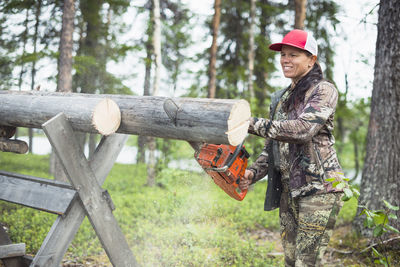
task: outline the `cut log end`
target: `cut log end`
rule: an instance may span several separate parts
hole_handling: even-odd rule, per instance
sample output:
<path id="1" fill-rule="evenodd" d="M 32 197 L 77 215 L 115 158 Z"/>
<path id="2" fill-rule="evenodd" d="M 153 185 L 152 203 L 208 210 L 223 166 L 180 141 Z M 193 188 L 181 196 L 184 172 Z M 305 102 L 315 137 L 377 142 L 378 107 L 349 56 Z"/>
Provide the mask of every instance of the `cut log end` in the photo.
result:
<path id="1" fill-rule="evenodd" d="M 6 152 L 10 152 L 20 154 L 24 154 L 28 151 L 28 147 L 27 143 L 21 140 L 14 140 L 2 137 L 0 137 L 0 151 Z"/>
<path id="2" fill-rule="evenodd" d="M 230 144 L 235 146 L 240 144 L 245 138 L 247 136 L 249 123 L 251 115 L 250 106 L 248 102 L 244 100 L 239 100 L 232 108 L 227 122 L 228 126 L 228 131 L 226 132 Z"/>
<path id="3" fill-rule="evenodd" d="M 95 108 L 93 112 L 92 119 L 92 123 L 96 130 L 101 134 L 106 136 L 115 133 L 119 127 L 121 122 L 121 112 L 117 104 L 112 100 L 108 98 L 105 98 L 98 103 Z"/>

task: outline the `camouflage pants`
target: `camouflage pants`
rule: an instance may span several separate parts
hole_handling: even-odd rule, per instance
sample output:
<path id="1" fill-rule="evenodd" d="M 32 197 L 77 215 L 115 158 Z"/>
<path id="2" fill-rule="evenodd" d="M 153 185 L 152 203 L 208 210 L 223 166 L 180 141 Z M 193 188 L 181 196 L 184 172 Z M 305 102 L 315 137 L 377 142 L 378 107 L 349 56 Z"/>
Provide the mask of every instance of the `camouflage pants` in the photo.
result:
<path id="1" fill-rule="evenodd" d="M 341 197 L 344 193 L 331 193 L 307 196 L 308 197 L 291 198 L 288 192 L 283 192 L 281 197 L 280 212 L 281 238 L 285 256 L 285 266 L 294 266 L 298 267 L 309 266 L 320 266 L 322 257 L 330 239 L 336 219 L 342 205 Z"/>

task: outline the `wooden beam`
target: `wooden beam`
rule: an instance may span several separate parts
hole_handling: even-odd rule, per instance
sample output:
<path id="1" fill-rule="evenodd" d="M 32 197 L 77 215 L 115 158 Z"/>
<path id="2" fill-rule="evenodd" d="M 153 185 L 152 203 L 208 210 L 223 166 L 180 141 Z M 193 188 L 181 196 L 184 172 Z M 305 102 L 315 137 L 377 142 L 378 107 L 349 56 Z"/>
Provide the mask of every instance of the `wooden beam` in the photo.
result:
<path id="1" fill-rule="evenodd" d="M 121 124 L 117 132 L 120 133 L 176 139 L 198 142 L 238 145 L 246 138 L 250 115 L 250 106 L 246 100 L 194 98 L 171 98 L 151 96 L 105 95 L 79 94 L 71 93 L 26 92 L 14 91 L 0 91 L 0 124 L 6 125 L 26 127 L 40 128 L 41 124 L 57 114 L 54 109 L 51 117 L 49 108 L 44 108 L 47 104 L 53 106 L 68 99 L 69 103 L 75 103 L 73 107 L 79 111 L 85 105 L 86 101 L 102 98 L 110 98 L 116 103 L 121 111 Z M 178 110 L 173 123 L 168 117 L 163 108 L 165 101 L 171 100 L 177 105 Z M 10 113 L 14 114 L 20 103 L 29 100 L 32 104 L 18 110 L 18 119 L 13 115 L 8 117 Z M 70 120 L 72 125 L 74 129 L 82 131 L 83 129 Z M 70 119 L 69 110 L 65 109 L 66 116 Z M 35 117 L 35 122 L 29 121 L 28 117 Z M 41 114 L 46 113 L 46 118 Z M 34 104 L 38 102 L 42 105 Z"/>
<path id="2" fill-rule="evenodd" d="M 74 137 L 73 130 L 66 117 L 62 112 L 43 125 L 43 129 L 53 147 L 60 159 L 67 176 L 74 188 L 79 188 L 78 193 L 84 208 L 91 223 L 111 262 L 115 266 L 137 266 L 137 263 L 114 216 L 110 207 L 104 197 L 103 191 L 98 183 L 94 173 L 81 150 L 77 141 Z"/>
<path id="3" fill-rule="evenodd" d="M 38 178 L 36 177 L 0 171 L 0 199 L 10 202 L 15 203 L 47 212 L 61 215 L 66 212 L 72 200 L 76 196 L 76 192 L 70 185 L 47 179 Z"/>
<path id="4" fill-rule="evenodd" d="M 74 238 L 78 230 L 86 215 L 85 211 L 82 206 L 79 199 L 74 199 L 72 202 L 67 214 L 63 216 L 59 216 L 53 224 L 48 234 L 43 242 L 32 263 L 33 266 L 39 266 L 58 267 L 60 264 L 70 244 Z M 128 138 L 128 135 L 118 134 L 114 134 L 109 136 L 103 137 L 94 154 L 90 162 L 90 166 L 95 173 L 99 185 L 103 184 L 114 163 Z"/>
<path id="5" fill-rule="evenodd" d="M 12 244 L 4 245 L 0 245 L 0 259 L 16 257 L 25 255 L 25 243 L 20 243 L 16 244 Z"/>

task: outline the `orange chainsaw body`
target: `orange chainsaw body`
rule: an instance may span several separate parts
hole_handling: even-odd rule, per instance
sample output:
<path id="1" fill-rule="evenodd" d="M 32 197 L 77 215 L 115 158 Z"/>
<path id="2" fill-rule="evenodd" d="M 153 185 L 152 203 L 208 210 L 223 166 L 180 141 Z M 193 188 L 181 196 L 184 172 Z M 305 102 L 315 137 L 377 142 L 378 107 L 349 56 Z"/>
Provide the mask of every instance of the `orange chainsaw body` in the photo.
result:
<path id="1" fill-rule="evenodd" d="M 230 196 L 235 199 L 240 201 L 243 200 L 248 190 L 241 191 L 239 187 L 240 180 L 242 179 L 247 166 L 249 155 L 242 143 L 238 146 L 225 145 L 203 144 L 195 153 L 195 158 L 201 166 L 212 178 L 214 182 Z"/>

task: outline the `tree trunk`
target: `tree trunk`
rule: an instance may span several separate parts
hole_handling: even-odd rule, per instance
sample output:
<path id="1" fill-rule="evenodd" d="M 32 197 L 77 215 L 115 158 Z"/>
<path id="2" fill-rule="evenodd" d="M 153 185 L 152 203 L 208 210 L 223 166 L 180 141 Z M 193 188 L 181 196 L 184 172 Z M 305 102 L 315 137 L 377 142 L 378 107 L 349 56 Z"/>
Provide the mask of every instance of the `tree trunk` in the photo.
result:
<path id="1" fill-rule="evenodd" d="M 103 1 L 95 0 L 83 0 L 79 2 L 80 4 L 80 8 L 84 22 L 86 23 L 86 29 L 85 34 L 86 34 L 80 47 L 82 55 L 92 60 L 96 60 L 96 64 L 86 63 L 85 70 L 83 71 L 79 81 L 82 93 L 95 93 L 99 86 L 99 68 L 101 68 L 101 48 L 99 44 L 99 38 L 103 32 L 102 17 L 101 19 L 100 11 Z"/>
<path id="2" fill-rule="evenodd" d="M 27 38 L 29 30 L 28 24 L 29 20 L 29 8 L 27 8 L 26 11 L 26 17 L 24 23 L 25 30 L 22 37 L 23 43 L 22 57 L 21 64 L 21 69 L 18 82 L 18 87 L 20 91 L 22 88 L 23 78 L 25 71 L 25 60 L 26 50 Z"/>
<path id="3" fill-rule="evenodd" d="M 216 94 L 216 68 L 217 46 L 217 41 L 220 21 L 221 11 L 221 0 L 215 0 L 214 4 L 214 8 L 215 12 L 213 17 L 212 26 L 212 33 L 213 37 L 212 44 L 210 50 L 210 57 L 209 68 L 208 75 L 209 73 L 208 94 L 207 98 L 215 98 Z"/>
<path id="4" fill-rule="evenodd" d="M 155 96 L 159 94 L 160 81 L 161 69 L 162 60 L 161 57 L 161 32 L 160 9 L 160 1 L 158 0 L 153 0 L 153 35 L 152 39 L 153 43 L 154 63 L 155 66 L 153 88 L 151 95 Z"/>
<path id="5" fill-rule="evenodd" d="M 60 40 L 59 47 L 58 70 L 58 74 L 57 87 L 56 91 L 61 92 L 72 92 L 72 67 L 73 57 L 72 59 L 73 43 L 74 20 L 75 14 L 75 7 L 74 0 L 65 0 L 63 8 L 62 25 L 61 35 Z M 50 173 L 59 181 L 68 182 L 68 179 L 56 154 L 52 151 L 50 158 Z"/>
<path id="6" fill-rule="evenodd" d="M 113 128 L 118 127 L 114 122 L 118 106 L 121 113 L 121 124 L 117 131 L 121 133 L 183 140 L 195 142 L 205 142 L 209 143 L 238 145 L 245 137 L 247 133 L 250 115 L 250 108 L 247 101 L 230 99 L 171 98 L 151 96 L 102 95 L 67 93 L 0 91 L 0 112 L 1 124 L 8 126 L 19 126 L 33 128 L 40 128 L 43 123 L 60 112 L 64 112 L 67 116 L 75 130 L 79 131 L 105 134 L 107 128 L 111 134 Z M 165 107 L 168 103 L 177 107 L 171 118 L 165 111 Z M 109 109 L 109 114 L 103 114 L 95 110 L 98 104 L 107 105 L 98 111 Z M 101 123 L 101 119 L 109 123 Z M 100 133 L 98 129 L 103 129 Z"/>
<path id="7" fill-rule="evenodd" d="M 146 137 L 144 136 L 139 135 L 137 139 L 137 146 L 138 148 L 136 160 L 136 164 L 145 163 L 145 151 L 146 141 Z"/>
<path id="8" fill-rule="evenodd" d="M 61 92 L 72 92 L 72 65 L 73 37 L 74 25 L 75 9 L 74 0 L 65 0 L 64 3 L 62 21 L 62 26 L 60 42 L 59 47 L 58 72 L 58 76 L 57 87 L 56 91 Z"/>
<path id="9" fill-rule="evenodd" d="M 32 154 L 33 150 L 32 152 L 33 142 L 33 129 L 29 128 L 28 131 L 28 153 Z"/>
<path id="10" fill-rule="evenodd" d="M 399 56 L 400 50 L 400 25 L 398 17 L 400 13 L 400 1 L 389 1 L 381 0 L 379 5 L 378 32 L 376 47 L 375 69 L 371 105 L 370 119 L 368 128 L 366 157 L 364 165 L 359 203 L 366 206 L 371 209 L 382 209 L 384 206 L 381 200 L 385 200 L 393 205 L 400 206 L 400 123 L 399 119 L 400 101 L 400 60 Z M 357 217 L 355 225 L 364 234 L 368 233 L 362 227 L 362 218 Z M 400 228 L 400 220 L 391 220 L 390 224 L 398 229 Z M 397 217 L 400 217 L 400 212 L 397 210 Z"/>
<path id="11" fill-rule="evenodd" d="M 359 172 L 360 168 L 359 159 L 359 151 L 358 140 L 354 140 L 353 144 L 354 152 L 354 157 L 355 171 L 354 176 L 350 179 L 353 180 L 357 179 Z"/>
<path id="12" fill-rule="evenodd" d="M 253 78 L 254 68 L 254 59 L 255 55 L 254 40 L 255 19 L 256 6 L 256 2 L 255 0 L 251 0 L 250 17 L 250 22 L 249 39 L 249 43 L 248 64 L 248 90 L 250 95 L 250 99 L 254 98 Z"/>
<path id="13" fill-rule="evenodd" d="M 161 32 L 160 9 L 160 0 L 153 0 L 153 13 L 152 11 L 153 19 L 153 38 L 152 36 L 155 68 L 152 95 L 154 96 L 158 95 L 159 91 L 160 84 L 161 64 Z M 147 186 L 153 186 L 156 184 L 155 180 L 156 176 L 156 157 L 155 153 L 156 147 L 156 141 L 154 137 L 148 137 L 147 141 L 147 145 L 149 152 L 149 160 L 147 164 Z"/>
<path id="14" fill-rule="evenodd" d="M 37 3 L 35 15 L 35 27 L 33 39 L 33 53 L 36 58 L 37 52 L 37 45 L 38 33 L 38 29 L 40 22 L 41 8 L 42 4 L 42 0 L 38 0 Z M 35 59 L 32 63 L 31 72 L 31 90 L 34 90 L 36 85 L 35 86 L 36 66 L 36 61 Z M 32 129 L 28 129 L 29 143 L 28 152 L 32 154 L 33 140 L 33 131 Z M 40 88 L 40 85 L 39 87 L 36 88 Z"/>
<path id="15" fill-rule="evenodd" d="M 88 157 L 91 158 L 92 158 L 96 149 L 96 143 L 97 145 L 96 139 L 97 135 L 95 134 L 89 134 L 88 151 Z"/>
<path id="16" fill-rule="evenodd" d="M 269 11 L 265 8 L 261 8 L 261 14 L 259 17 L 259 29 L 261 37 L 255 49 L 255 59 L 257 62 L 261 62 L 261 64 L 255 64 L 254 75 L 255 73 L 255 84 L 257 85 L 254 91 L 256 103 L 257 107 L 261 107 L 263 110 L 266 105 L 265 100 L 267 99 L 268 91 L 270 90 L 267 84 L 268 76 L 270 72 L 267 70 L 267 66 L 263 62 L 268 62 L 268 58 L 265 52 L 267 45 L 267 40 L 269 40 L 269 34 L 266 29 L 271 22 L 270 15 Z M 269 4 L 269 0 L 261 0 L 257 2 L 264 6 Z"/>
<path id="17" fill-rule="evenodd" d="M 151 187 L 156 185 L 156 157 L 155 153 L 156 147 L 156 141 L 155 137 L 148 137 L 147 139 L 147 143 L 148 151 L 149 155 L 147 165 L 147 186 L 149 186 Z"/>
<path id="18" fill-rule="evenodd" d="M 145 71 L 144 84 L 144 88 L 143 95 L 146 96 L 150 96 L 150 85 L 151 73 L 152 59 L 153 49 L 151 39 L 149 34 L 149 37 L 145 44 L 146 50 Z M 145 136 L 138 136 L 137 143 L 138 141 L 137 162 L 138 163 L 145 163 L 145 151 L 147 139 Z M 151 24 L 150 22 L 149 25 L 149 30 L 152 29 Z"/>
<path id="19" fill-rule="evenodd" d="M 306 17 L 306 10 L 307 0 L 295 0 L 295 19 L 294 28 L 297 29 L 304 29 L 304 24 Z"/>

